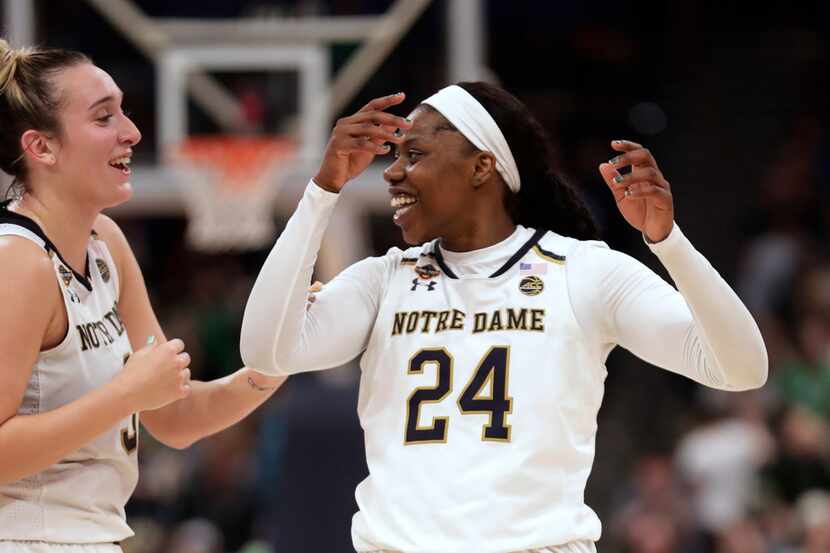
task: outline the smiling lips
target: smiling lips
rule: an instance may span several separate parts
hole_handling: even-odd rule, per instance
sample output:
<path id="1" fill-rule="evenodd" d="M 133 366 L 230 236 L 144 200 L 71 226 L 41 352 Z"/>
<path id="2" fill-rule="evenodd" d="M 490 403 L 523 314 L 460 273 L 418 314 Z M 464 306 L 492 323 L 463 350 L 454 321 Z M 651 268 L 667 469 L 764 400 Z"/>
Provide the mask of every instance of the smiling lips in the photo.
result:
<path id="1" fill-rule="evenodd" d="M 393 196 L 390 202 L 391 207 L 395 208 L 395 212 L 392 220 L 397 221 L 417 203 L 417 199 L 413 196 L 405 194 L 398 194 Z"/>
<path id="2" fill-rule="evenodd" d="M 129 166 L 131 162 L 131 155 L 125 155 L 114 159 L 109 162 L 110 166 L 120 171 L 126 175 L 130 175 L 131 171 Z"/>

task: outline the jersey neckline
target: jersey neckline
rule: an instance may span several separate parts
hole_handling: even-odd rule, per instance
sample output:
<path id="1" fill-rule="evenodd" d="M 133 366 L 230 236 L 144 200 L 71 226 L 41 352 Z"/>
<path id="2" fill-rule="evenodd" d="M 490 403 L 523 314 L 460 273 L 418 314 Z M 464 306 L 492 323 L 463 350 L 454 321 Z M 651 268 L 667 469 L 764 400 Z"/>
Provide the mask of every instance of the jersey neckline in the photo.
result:
<path id="1" fill-rule="evenodd" d="M 7 200 L 0 203 L 0 222 L 6 222 L 20 226 L 36 234 L 40 239 L 44 241 L 47 251 L 53 251 L 64 265 L 72 272 L 74 277 L 89 291 L 92 291 L 92 286 L 90 281 L 89 262 L 89 254 L 87 253 L 85 260 L 85 276 L 78 273 L 63 257 L 52 241 L 48 237 L 39 225 L 32 219 L 21 214 L 9 210 L 8 207 L 12 200 Z"/>
<path id="2" fill-rule="evenodd" d="M 491 274 L 488 278 L 495 278 L 501 276 L 506 272 L 530 251 L 531 248 L 537 244 L 547 231 L 544 229 L 537 229 L 534 233 L 501 267 Z M 447 265 L 444 259 L 440 245 L 440 239 L 436 239 L 433 244 L 433 249 L 436 261 L 446 276 L 452 279 L 457 279 L 459 278 Z"/>

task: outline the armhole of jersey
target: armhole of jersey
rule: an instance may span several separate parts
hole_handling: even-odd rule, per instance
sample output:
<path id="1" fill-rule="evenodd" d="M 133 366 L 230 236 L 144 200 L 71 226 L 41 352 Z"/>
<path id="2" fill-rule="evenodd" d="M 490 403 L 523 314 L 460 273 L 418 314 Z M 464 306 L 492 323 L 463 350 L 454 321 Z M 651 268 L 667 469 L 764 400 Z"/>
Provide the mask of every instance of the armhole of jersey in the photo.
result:
<path id="1" fill-rule="evenodd" d="M 59 275 L 55 273 L 56 282 L 61 299 L 63 307 L 67 317 L 67 325 L 66 334 L 59 343 L 48 349 L 39 351 L 39 355 L 48 355 L 58 353 L 63 350 L 70 341 L 71 337 L 71 331 L 73 324 L 71 309 L 69 309 L 67 297 L 63 290 Z M 2 223 L 0 226 L 0 236 L 17 236 L 32 241 L 48 253 L 46 242 L 39 235 L 24 227 L 11 223 Z"/>

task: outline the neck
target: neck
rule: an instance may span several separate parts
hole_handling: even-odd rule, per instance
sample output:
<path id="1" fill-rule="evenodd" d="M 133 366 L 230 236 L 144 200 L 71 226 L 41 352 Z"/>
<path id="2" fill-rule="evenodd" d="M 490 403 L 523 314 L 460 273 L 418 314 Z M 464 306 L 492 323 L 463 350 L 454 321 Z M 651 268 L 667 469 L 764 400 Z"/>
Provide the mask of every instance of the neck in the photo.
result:
<path id="1" fill-rule="evenodd" d="M 86 252 L 90 234 L 96 219 L 99 214 L 97 210 L 86 207 L 59 197 L 51 191 L 59 189 L 52 187 L 38 187 L 36 192 L 27 192 L 13 204 L 13 210 L 34 220 L 42 229 L 64 258 L 76 272 L 83 274 L 86 261 Z"/>
<path id="2" fill-rule="evenodd" d="M 478 250 L 498 243 L 509 237 L 515 231 L 516 226 L 503 209 L 498 209 L 496 212 L 476 215 L 472 220 L 462 224 L 457 232 L 446 233 L 441 239 L 441 246 L 449 251 L 460 252 Z"/>

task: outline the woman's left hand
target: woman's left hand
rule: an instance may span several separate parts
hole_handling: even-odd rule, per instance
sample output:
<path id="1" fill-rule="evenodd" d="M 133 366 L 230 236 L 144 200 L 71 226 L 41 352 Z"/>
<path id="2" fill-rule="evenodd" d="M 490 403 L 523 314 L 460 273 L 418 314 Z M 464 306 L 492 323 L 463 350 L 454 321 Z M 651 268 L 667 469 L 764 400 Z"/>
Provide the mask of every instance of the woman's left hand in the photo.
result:
<path id="1" fill-rule="evenodd" d="M 608 162 L 600 164 L 599 171 L 612 192 L 619 210 L 628 223 L 644 234 L 650 242 L 659 242 L 665 239 L 672 230 L 674 219 L 673 200 L 669 183 L 664 177 L 650 151 L 637 143 L 621 140 L 611 141 L 611 147 L 622 154 L 615 157 Z M 619 169 L 631 165 L 631 172 L 625 175 L 619 174 Z"/>

